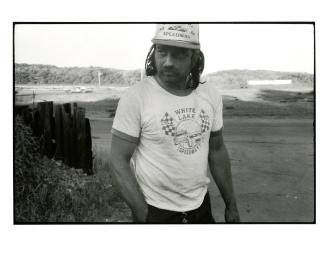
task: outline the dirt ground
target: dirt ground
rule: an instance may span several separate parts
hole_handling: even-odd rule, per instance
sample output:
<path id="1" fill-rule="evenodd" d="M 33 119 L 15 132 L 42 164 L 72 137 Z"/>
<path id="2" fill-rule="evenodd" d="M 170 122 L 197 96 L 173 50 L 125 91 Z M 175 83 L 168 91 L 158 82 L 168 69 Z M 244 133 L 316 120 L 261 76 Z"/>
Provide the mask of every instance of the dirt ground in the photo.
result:
<path id="1" fill-rule="evenodd" d="M 242 222 L 312 222 L 314 218 L 314 169 L 313 120 L 309 119 L 233 118 L 225 119 L 224 134 L 225 143 L 228 149 L 231 160 L 233 180 Z M 214 182 L 211 182 L 209 189 L 210 192 L 214 217 L 217 222 L 224 222 L 224 203 Z"/>

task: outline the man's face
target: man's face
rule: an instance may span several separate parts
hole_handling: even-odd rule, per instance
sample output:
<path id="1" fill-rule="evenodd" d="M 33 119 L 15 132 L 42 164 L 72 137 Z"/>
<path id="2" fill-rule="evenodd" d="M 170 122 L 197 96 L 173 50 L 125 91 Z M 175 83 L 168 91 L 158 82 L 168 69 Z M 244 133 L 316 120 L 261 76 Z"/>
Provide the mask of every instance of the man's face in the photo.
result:
<path id="1" fill-rule="evenodd" d="M 157 44 L 155 50 L 155 63 L 157 71 L 157 75 L 161 81 L 168 85 L 177 86 L 180 84 L 185 84 L 186 79 L 189 74 L 191 70 L 192 56 L 192 50 L 190 49 L 170 46 L 162 45 Z"/>

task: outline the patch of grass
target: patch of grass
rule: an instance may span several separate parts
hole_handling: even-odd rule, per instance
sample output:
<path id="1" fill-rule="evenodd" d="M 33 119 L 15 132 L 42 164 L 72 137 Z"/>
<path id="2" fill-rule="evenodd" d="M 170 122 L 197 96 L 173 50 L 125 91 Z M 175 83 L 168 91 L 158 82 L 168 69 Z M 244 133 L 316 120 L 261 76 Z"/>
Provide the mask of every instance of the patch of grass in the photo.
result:
<path id="1" fill-rule="evenodd" d="M 78 102 L 78 106 L 83 107 L 88 111 L 96 111 L 94 112 L 101 111 L 112 112 L 116 110 L 119 100 L 120 99 L 107 99 L 103 100 L 95 102 Z"/>
<path id="2" fill-rule="evenodd" d="M 116 115 L 115 114 L 119 100 L 120 99 L 114 98 L 116 99 L 107 99 L 94 102 L 78 102 L 78 106 L 82 107 L 86 109 L 87 115 L 89 117 L 99 117 L 112 118 Z"/>
<path id="3" fill-rule="evenodd" d="M 312 92 L 307 93 L 303 93 L 283 91 L 276 91 L 264 90 L 260 96 L 263 101 L 259 102 L 249 101 L 236 100 L 231 97 L 223 97 L 224 107 L 224 117 L 236 117 L 240 116 L 251 117 L 268 117 L 289 118 L 293 117 L 300 118 L 314 118 L 314 100 Z"/>
<path id="4" fill-rule="evenodd" d="M 15 196 L 14 200 L 15 216 L 15 223 L 21 223 L 58 222 L 62 223 L 67 222 L 104 222 L 129 221 L 130 218 L 127 206 L 123 203 L 114 187 L 111 183 L 111 178 L 108 164 L 101 154 L 96 155 L 94 161 L 94 166 L 95 174 L 89 177 L 79 169 L 73 169 L 66 166 L 60 162 L 44 158 L 40 155 L 37 139 L 32 136 L 32 132 L 30 128 L 25 126 L 21 118 L 17 116 L 15 130 Z"/>
<path id="5" fill-rule="evenodd" d="M 313 101 L 313 92 L 298 92 L 288 91 L 268 90 L 263 90 L 261 93 L 260 98 L 266 101 L 273 102 L 282 102 L 280 101 L 287 102 L 297 102 L 302 101 L 309 100 Z"/>

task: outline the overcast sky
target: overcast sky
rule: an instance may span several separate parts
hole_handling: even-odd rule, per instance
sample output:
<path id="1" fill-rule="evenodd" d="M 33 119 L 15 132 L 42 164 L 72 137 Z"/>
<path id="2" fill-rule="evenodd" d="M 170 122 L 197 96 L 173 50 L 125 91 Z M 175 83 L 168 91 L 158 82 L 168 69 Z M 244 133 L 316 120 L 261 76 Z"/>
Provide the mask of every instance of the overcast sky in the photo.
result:
<path id="1" fill-rule="evenodd" d="M 38 25 L 17 24 L 15 28 L 15 63 L 48 64 L 59 66 L 97 66 L 121 69 L 134 69 L 143 68 L 146 55 L 151 45 L 151 40 L 154 36 L 155 24 L 82 24 L 72 25 L 64 24 L 48 25 L 44 24 Z M 292 71 L 313 73 L 314 59 L 314 48 L 313 25 L 303 24 L 200 24 L 200 43 L 206 59 L 204 74 L 220 70 L 237 69 L 261 69 L 281 71 Z"/>

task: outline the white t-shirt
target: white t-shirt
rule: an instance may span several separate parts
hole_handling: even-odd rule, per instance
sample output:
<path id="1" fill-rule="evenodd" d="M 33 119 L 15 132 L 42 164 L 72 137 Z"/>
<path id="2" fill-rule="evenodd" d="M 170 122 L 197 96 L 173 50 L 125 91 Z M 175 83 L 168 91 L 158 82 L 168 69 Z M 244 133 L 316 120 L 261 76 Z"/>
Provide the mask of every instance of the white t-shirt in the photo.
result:
<path id="1" fill-rule="evenodd" d="M 120 99 L 113 124 L 112 133 L 119 136 L 126 134 L 139 139 L 138 145 L 132 159 L 132 164 L 138 182 L 145 197 L 147 203 L 158 208 L 175 211 L 188 211 L 198 208 L 201 204 L 207 191 L 209 181 L 207 170 L 210 132 L 218 131 L 223 127 L 222 110 L 222 98 L 215 87 L 201 84 L 190 94 L 186 96 L 176 96 L 166 91 L 152 77 L 148 77 L 141 82 L 131 87 Z"/>

